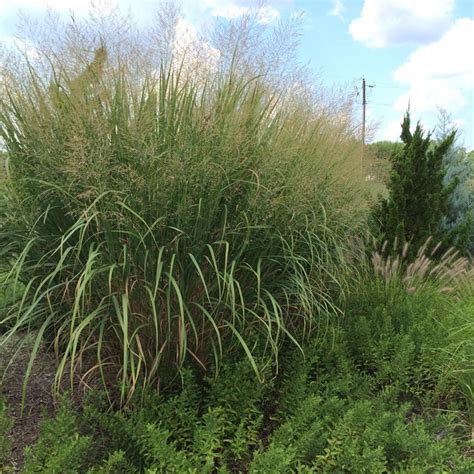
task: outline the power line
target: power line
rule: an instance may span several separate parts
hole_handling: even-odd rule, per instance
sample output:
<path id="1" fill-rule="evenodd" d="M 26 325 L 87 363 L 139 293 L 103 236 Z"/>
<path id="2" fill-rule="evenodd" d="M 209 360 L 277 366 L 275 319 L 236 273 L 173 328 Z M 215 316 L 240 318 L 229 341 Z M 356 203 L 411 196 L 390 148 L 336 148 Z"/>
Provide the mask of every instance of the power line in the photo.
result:
<path id="1" fill-rule="evenodd" d="M 378 88 L 387 89 L 394 89 L 403 90 L 407 90 L 408 87 L 399 86 L 395 86 L 380 84 L 378 83 L 376 84 Z"/>
<path id="2" fill-rule="evenodd" d="M 394 104 L 387 103 L 383 103 L 371 101 L 367 102 L 368 105 L 375 105 L 384 106 L 388 106 L 392 107 L 393 105 Z"/>

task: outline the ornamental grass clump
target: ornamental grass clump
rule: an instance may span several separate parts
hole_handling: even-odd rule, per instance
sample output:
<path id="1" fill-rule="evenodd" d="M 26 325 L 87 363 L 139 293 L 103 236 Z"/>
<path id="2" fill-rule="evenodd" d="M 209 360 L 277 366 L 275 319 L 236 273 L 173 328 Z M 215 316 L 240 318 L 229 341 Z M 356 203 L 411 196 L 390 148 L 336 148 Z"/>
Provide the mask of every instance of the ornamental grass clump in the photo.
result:
<path id="1" fill-rule="evenodd" d="M 206 370 L 210 365 L 217 366 L 224 351 L 244 350 L 258 377 L 265 368 L 255 362 L 255 351 L 260 351 L 258 360 L 277 361 L 279 347 L 286 338 L 296 343 L 312 330 L 314 319 L 338 312 L 331 295 L 344 284 L 337 269 L 341 261 L 341 246 L 362 210 L 346 174 L 355 158 L 349 124 L 323 108 L 284 94 L 270 86 L 264 75 L 250 77 L 234 63 L 194 76 L 185 72 L 184 60 L 146 69 L 140 77 L 120 56 L 113 57 L 103 41 L 80 67 L 52 56 L 48 80 L 31 65 L 19 80 L 10 79 L 0 103 L 0 131 L 8 153 L 8 176 L 0 226 L 0 244 L 8 267 L 6 284 L 23 287 L 23 297 L 12 306 L 1 324 L 10 326 L 9 336 L 24 329 L 37 331 L 32 362 L 42 341 L 48 342 L 58 355 L 56 389 L 67 372 L 82 374 L 82 381 L 101 380 L 107 388 L 118 381 L 122 405 L 137 389 L 167 384 L 187 362 Z"/>
<path id="2" fill-rule="evenodd" d="M 441 255 L 436 256 L 441 243 L 432 248 L 432 239 L 430 238 L 415 252 L 411 253 L 416 256 L 412 262 L 408 259 L 410 243 L 405 242 L 399 255 L 391 256 L 385 256 L 385 252 L 388 242 L 384 243 L 380 252 L 374 251 L 371 256 L 371 264 L 375 275 L 383 279 L 387 284 L 394 281 L 403 285 L 410 293 L 427 285 L 442 293 L 462 293 L 471 289 L 474 272 L 474 268 L 471 261 L 467 258 L 459 255 L 459 251 L 452 247 L 447 250 Z M 398 244 L 396 241 L 394 245 L 394 252 Z"/>

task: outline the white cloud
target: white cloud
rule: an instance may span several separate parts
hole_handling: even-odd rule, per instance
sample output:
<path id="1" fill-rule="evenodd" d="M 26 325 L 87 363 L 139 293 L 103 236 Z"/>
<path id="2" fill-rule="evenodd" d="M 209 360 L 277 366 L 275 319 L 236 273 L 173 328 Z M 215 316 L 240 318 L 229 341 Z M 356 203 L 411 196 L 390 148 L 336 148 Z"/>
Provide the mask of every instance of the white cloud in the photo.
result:
<path id="1" fill-rule="evenodd" d="M 174 42 L 173 43 L 173 54 L 178 65 L 182 65 L 184 69 L 184 77 L 193 74 L 195 77 L 210 71 L 214 71 L 217 67 L 220 56 L 220 51 L 210 45 L 200 37 L 197 30 L 192 23 L 181 16 L 176 25 Z"/>
<path id="2" fill-rule="evenodd" d="M 8 8 L 15 11 L 21 10 L 27 12 L 34 10 L 44 10 L 49 8 L 55 11 L 66 11 L 71 10 L 77 13 L 87 13 L 91 6 L 91 1 L 59 0 L 16 0 L 14 3 L 6 0 L 0 0 L 0 10 L 5 12 Z M 111 6 L 113 2 L 97 1 L 94 4 L 106 8 Z"/>
<path id="3" fill-rule="evenodd" d="M 133 2 L 133 0 L 17 0 L 14 2 L 7 0 L 0 0 L 0 11 L 16 16 L 17 12 L 21 10 L 28 13 L 35 12 L 39 12 L 49 7 L 54 11 L 65 12 L 72 11 L 77 14 L 81 15 L 86 14 L 90 11 L 92 4 L 96 8 L 106 10 L 118 5 L 124 12 L 129 8 L 133 11 L 141 10 L 154 11 L 158 8 L 158 3 L 150 2 Z M 268 4 L 256 6 L 254 0 L 181 0 L 182 5 L 196 12 L 200 12 L 205 14 L 228 19 L 234 19 L 248 13 L 257 13 L 261 23 L 267 24 L 279 19 L 280 13 L 277 8 Z"/>
<path id="4" fill-rule="evenodd" d="M 440 40 L 421 47 L 414 51 L 410 56 L 408 62 L 398 68 L 395 74 L 395 79 L 404 82 L 413 79 L 413 77 L 421 78 L 430 77 L 440 79 L 447 79 L 459 76 L 468 76 L 474 83 L 474 63 L 466 55 L 466 48 L 474 43 L 474 20 L 469 18 L 461 18 L 455 22 Z"/>
<path id="5" fill-rule="evenodd" d="M 354 40 L 361 42 L 367 46 L 377 48 L 410 43 L 425 44 L 439 38 L 449 26 L 454 7 L 455 0 L 365 0 L 360 17 L 351 22 L 349 30 Z"/>
<path id="6" fill-rule="evenodd" d="M 383 140 L 387 140 L 397 142 L 395 141 L 400 141 L 401 127 L 401 120 L 397 119 L 396 120 L 392 120 L 386 123 L 384 127 L 379 130 L 376 134 L 375 141 Z"/>
<path id="7" fill-rule="evenodd" d="M 330 11 L 328 13 L 329 16 L 334 16 L 343 19 L 343 16 L 346 11 L 346 8 L 343 2 L 343 0 L 332 0 L 332 7 Z"/>
<path id="8" fill-rule="evenodd" d="M 461 18 L 455 22 L 447 32 L 439 40 L 427 45 L 420 47 L 411 54 L 406 62 L 394 72 L 394 79 L 399 82 L 408 85 L 409 91 L 398 98 L 394 106 L 395 110 L 401 111 L 405 110 L 409 100 L 412 109 L 418 112 L 428 112 L 435 111 L 438 106 L 453 112 L 460 110 L 468 104 L 473 97 L 474 83 L 474 62 L 466 57 L 466 48 L 474 44 L 474 20 L 467 18 Z"/>
<path id="9" fill-rule="evenodd" d="M 210 14 L 217 17 L 222 17 L 228 19 L 234 19 L 245 14 L 249 12 L 249 8 L 244 6 L 240 6 L 233 3 L 228 3 L 220 4 L 220 2 L 211 2 L 213 3 L 217 3 L 217 5 L 211 7 Z"/>
<path id="10" fill-rule="evenodd" d="M 224 18 L 230 20 L 235 19 L 246 14 L 256 14 L 260 23 L 265 24 L 269 24 L 279 19 L 280 17 L 280 13 L 275 7 L 268 5 L 256 6 L 251 6 L 253 2 L 238 0 L 200 0 L 204 6 L 206 10 L 208 10 L 212 16 Z"/>
<path id="11" fill-rule="evenodd" d="M 276 21 L 280 18 L 280 13 L 276 8 L 268 6 L 265 6 L 258 9 L 258 14 L 259 22 L 263 24 L 268 24 L 272 23 Z"/>

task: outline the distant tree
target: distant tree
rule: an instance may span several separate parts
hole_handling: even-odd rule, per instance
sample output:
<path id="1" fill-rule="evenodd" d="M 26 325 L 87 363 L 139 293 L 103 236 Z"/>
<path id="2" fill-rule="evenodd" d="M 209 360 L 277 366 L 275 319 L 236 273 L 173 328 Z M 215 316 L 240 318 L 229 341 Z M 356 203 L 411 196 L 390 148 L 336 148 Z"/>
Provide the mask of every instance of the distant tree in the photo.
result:
<path id="1" fill-rule="evenodd" d="M 448 233 L 463 226 L 467 227 L 466 231 L 468 235 L 466 243 L 468 247 L 474 246 L 474 196 L 471 179 L 472 177 L 472 164 L 469 160 L 466 150 L 458 144 L 456 138 L 446 152 L 443 162 L 446 169 L 446 173 L 443 182 L 446 187 L 455 180 L 459 183 L 449 197 L 447 211 L 441 222 L 440 226 L 441 232 Z M 444 109 L 439 109 L 439 118 L 437 128 L 436 139 L 437 143 L 442 143 L 446 138 L 452 134 L 454 130 L 450 114 Z"/>
<path id="2" fill-rule="evenodd" d="M 414 132 L 410 132 L 410 115 L 407 111 L 402 124 L 401 139 L 403 144 L 402 148 L 391 156 L 392 168 L 388 185 L 389 196 L 381 200 L 374 213 L 381 239 L 388 242 L 386 248 L 398 253 L 405 242 L 410 242 L 410 251 L 412 256 L 423 243 L 431 236 L 434 244 L 441 241 L 443 249 L 454 244 L 460 244 L 465 234 L 465 226 L 455 227 L 447 233 L 443 232 L 440 225 L 448 209 L 448 202 L 458 183 L 456 178 L 446 186 L 445 179 L 446 172 L 444 162 L 445 156 L 455 139 L 456 132 L 452 132 L 441 141 L 431 146 L 431 132 L 426 135 L 419 121 Z"/>
<path id="3" fill-rule="evenodd" d="M 390 170 L 390 160 L 391 156 L 402 148 L 402 144 L 398 142 L 386 141 L 387 140 L 371 143 L 366 146 L 368 170 L 367 171 L 369 175 L 374 175 L 379 182 L 386 182 L 388 178 Z"/>
<path id="4" fill-rule="evenodd" d="M 371 152 L 373 156 L 377 159 L 389 161 L 394 152 L 400 151 L 404 146 L 399 142 L 394 142 L 386 140 L 381 141 L 375 142 L 367 145 L 367 149 Z"/>

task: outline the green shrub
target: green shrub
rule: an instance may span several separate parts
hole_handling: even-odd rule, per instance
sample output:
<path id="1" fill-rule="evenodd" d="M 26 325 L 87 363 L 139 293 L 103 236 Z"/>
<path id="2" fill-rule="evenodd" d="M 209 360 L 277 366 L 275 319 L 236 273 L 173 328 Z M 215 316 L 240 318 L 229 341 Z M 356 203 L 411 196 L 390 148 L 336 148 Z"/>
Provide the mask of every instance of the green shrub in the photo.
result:
<path id="1" fill-rule="evenodd" d="M 345 346 L 350 357 L 359 369 L 373 376 L 379 385 L 396 387 L 400 394 L 414 400 L 429 396 L 431 400 L 426 399 L 423 403 L 430 404 L 443 399 L 453 397 L 453 386 L 460 393 L 461 385 L 455 381 L 455 374 L 462 370 L 467 371 L 468 367 L 464 362 L 473 352 L 468 350 L 466 333 L 461 334 L 458 329 L 465 321 L 466 315 L 450 294 L 440 293 L 436 286 L 426 284 L 409 294 L 403 284 L 395 280 L 388 283 L 378 278 L 366 280 L 348 297 L 344 320 L 345 330 Z"/>
<path id="2" fill-rule="evenodd" d="M 408 423 L 406 418 L 410 417 L 410 406 L 402 405 L 396 408 L 389 406 L 385 407 L 376 399 L 357 402 L 350 407 L 337 422 L 332 430 L 323 453 L 316 455 L 313 464 L 317 472 L 383 472 L 395 472 L 406 469 L 409 473 L 411 467 L 427 473 L 431 469 L 450 469 L 454 472 L 468 472 L 467 468 L 473 464 L 459 453 L 452 433 L 437 441 L 433 439 L 435 433 L 430 433 L 426 422 L 411 415 L 412 419 Z M 446 428 L 451 425 L 446 419 Z"/>
<path id="3" fill-rule="evenodd" d="M 294 459 L 294 453 L 292 447 L 284 447 L 271 445 L 268 450 L 264 451 L 260 454 L 259 453 L 249 469 L 249 473 L 254 474 L 261 474 L 271 472 L 279 474 L 284 474 L 291 471 L 292 464 Z"/>
<path id="4" fill-rule="evenodd" d="M 216 468 L 233 468 L 246 465 L 251 457 L 251 450 L 257 443 L 263 420 L 263 404 L 268 387 L 255 380 L 252 367 L 243 354 L 237 362 L 226 361 L 217 375 L 207 377 L 204 385 L 196 385 L 196 376 L 190 369 L 183 372 L 182 388 L 169 390 L 167 394 L 158 395 L 147 389 L 143 400 L 138 400 L 130 413 L 107 411 L 107 401 L 92 393 L 81 414 L 80 431 L 96 440 L 95 444 L 106 446 L 107 452 L 123 452 L 127 461 L 140 471 L 147 469 L 165 470 L 169 472 L 182 472 L 193 467 L 200 472 L 211 472 Z"/>
<path id="5" fill-rule="evenodd" d="M 192 459 L 188 456 L 186 452 L 181 451 L 176 447 L 176 443 L 170 440 L 171 433 L 168 431 L 155 425 L 147 425 L 146 432 L 142 442 L 143 457 L 152 472 L 169 472 L 173 473 L 186 472 L 194 472 Z"/>
<path id="6" fill-rule="evenodd" d="M 131 465 L 126 461 L 124 452 L 120 451 L 116 451 L 111 453 L 101 466 L 89 469 L 86 474 L 132 474 L 137 472 L 132 465 Z"/>
<path id="7" fill-rule="evenodd" d="M 231 472 L 267 473 L 272 472 L 472 472 L 472 460 L 461 452 L 468 447 L 464 412 L 453 407 L 448 410 L 431 409 L 431 397 L 423 396 L 423 407 L 418 402 L 417 393 L 406 392 L 401 396 L 404 377 L 411 372 L 407 368 L 399 384 L 395 373 L 392 380 L 383 383 L 375 370 L 369 373 L 349 349 L 347 340 L 352 329 L 342 317 L 334 333 L 334 341 L 314 344 L 316 340 L 308 340 L 304 359 L 296 348 L 289 345 L 284 350 L 282 373 L 265 384 L 260 384 L 252 375 L 252 367 L 243 353 L 236 361 L 225 358 L 218 374 L 211 374 L 204 380 L 190 369 L 184 371 L 182 385 L 173 387 L 159 395 L 150 389 L 145 391 L 143 400 L 132 401 L 127 411 L 111 411 L 105 394 L 90 392 L 79 418 L 65 406 L 60 410 L 56 421 L 51 424 L 66 442 L 66 453 L 58 452 L 50 438 L 51 431 L 44 430 L 33 452 L 41 452 L 48 446 L 46 455 L 29 463 L 38 466 L 57 466 L 65 458 L 86 460 L 78 472 L 168 472 L 172 473 Z M 450 379 L 446 387 L 456 387 L 456 379 Z M 87 440 L 88 447 L 77 442 L 73 440 Z M 427 316 L 417 310 L 412 315 Z M 432 388 L 423 385 L 424 394 Z M 435 300 L 426 299 L 425 306 Z"/>
<path id="8" fill-rule="evenodd" d="M 307 358 L 302 358 L 292 351 L 284 357 L 284 372 L 278 384 L 279 392 L 276 428 L 265 444 L 261 444 L 250 465 L 250 472 L 266 472 L 273 463 L 280 472 L 472 472 L 473 461 L 462 452 L 468 450 L 470 435 L 469 414 L 472 409 L 472 351 L 472 312 L 469 308 L 473 299 L 459 287 L 457 292 L 444 291 L 446 282 L 412 277 L 411 283 L 417 282 L 415 289 L 406 278 L 400 278 L 400 273 L 388 272 L 385 276 L 360 273 L 359 279 L 345 297 L 344 315 L 333 322 L 333 337 L 315 346 L 303 347 Z"/>
<path id="9" fill-rule="evenodd" d="M 39 440 L 34 446 L 26 448 L 25 453 L 25 464 L 22 472 L 27 473 L 41 472 L 62 473 L 73 474 L 83 472 L 90 462 L 90 458 L 88 454 L 91 448 L 93 441 L 90 437 L 82 436 L 79 432 L 77 416 L 67 404 L 63 401 L 55 418 L 51 420 L 46 419 L 42 422 Z"/>
<path id="10" fill-rule="evenodd" d="M 6 466 L 7 459 L 10 452 L 11 442 L 9 437 L 9 433 L 13 423 L 9 416 L 8 417 L 5 401 L 0 396 L 0 470 Z"/>
<path id="11" fill-rule="evenodd" d="M 470 472 L 473 466 L 472 460 L 460 453 L 461 444 L 456 433 L 459 420 L 449 416 L 438 415 L 433 420 L 416 415 L 409 404 L 400 404 L 394 395 L 382 392 L 378 395 L 374 394 L 377 384 L 365 380 L 366 391 L 373 393 L 367 398 L 360 398 L 352 392 L 342 393 L 341 388 L 351 377 L 346 374 L 339 382 L 336 375 L 324 388 L 319 385 L 300 403 L 294 415 L 277 428 L 270 437 L 268 446 L 257 451 L 250 466 L 249 472 L 268 472 L 269 466 L 276 465 L 276 472 L 286 472 L 293 470 L 300 472 L 438 472 Z M 353 384 L 362 383 L 360 379 Z"/>
<path id="12" fill-rule="evenodd" d="M 463 398 L 463 405 L 467 408 L 468 416 L 471 426 L 474 426 L 474 297 L 471 292 L 467 292 L 456 302 L 455 309 L 457 316 L 456 323 L 451 327 L 446 327 L 446 333 L 449 344 L 445 349 L 446 356 L 451 363 L 449 364 L 439 364 L 439 358 L 435 359 L 439 366 L 439 370 L 442 372 L 447 391 L 454 385 L 458 388 L 457 392 L 461 391 Z M 451 388 L 451 396 L 455 396 L 456 392 L 453 394 Z"/>

